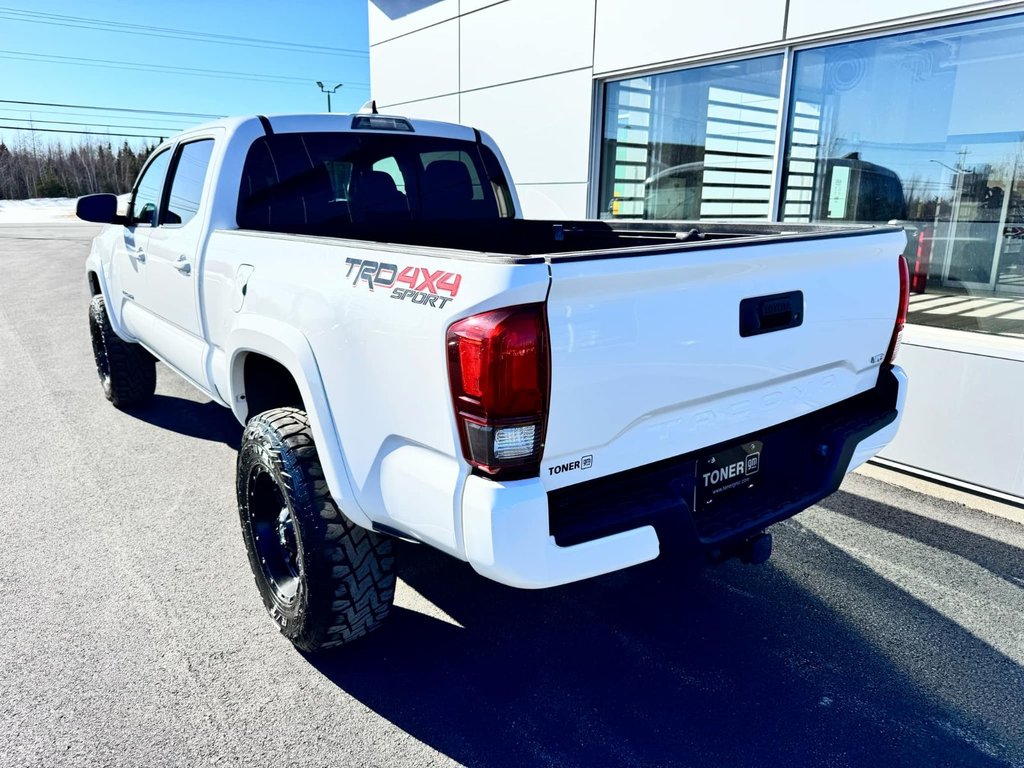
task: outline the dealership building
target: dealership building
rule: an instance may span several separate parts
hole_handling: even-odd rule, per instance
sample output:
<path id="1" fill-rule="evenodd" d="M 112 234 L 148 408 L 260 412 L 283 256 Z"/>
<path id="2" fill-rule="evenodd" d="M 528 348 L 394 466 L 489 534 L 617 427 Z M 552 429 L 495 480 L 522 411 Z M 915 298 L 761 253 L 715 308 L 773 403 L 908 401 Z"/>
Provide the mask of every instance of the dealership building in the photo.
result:
<path id="1" fill-rule="evenodd" d="M 371 92 L 381 112 L 470 124 L 491 134 L 504 151 L 527 218 L 758 220 L 786 222 L 903 222 L 907 232 L 912 295 L 910 319 L 899 358 L 912 379 L 902 430 L 881 460 L 929 476 L 1024 501 L 1024 111 L 1019 73 L 1024 72 L 1024 2 L 955 3 L 948 0 L 723 0 L 705 4 L 658 0 L 369 0 Z"/>

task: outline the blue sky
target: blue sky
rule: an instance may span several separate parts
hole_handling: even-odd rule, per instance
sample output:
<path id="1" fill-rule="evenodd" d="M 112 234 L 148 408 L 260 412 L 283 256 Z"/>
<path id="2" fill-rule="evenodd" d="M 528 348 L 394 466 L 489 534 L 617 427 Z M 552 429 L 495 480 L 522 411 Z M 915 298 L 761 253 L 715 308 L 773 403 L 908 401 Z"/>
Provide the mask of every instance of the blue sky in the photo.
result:
<path id="1" fill-rule="evenodd" d="M 0 0 L 0 113 L 0 126 L 24 126 L 29 118 L 35 127 L 166 136 L 207 119 L 202 117 L 105 111 L 8 103 L 22 101 L 217 115 L 326 111 L 326 98 L 315 84 L 318 79 L 328 86 L 345 83 L 332 98 L 333 111 L 356 111 L 369 97 L 367 0 L 288 2 L 277 0 L 177 0 L 153 5 L 121 0 L 92 0 L 88 3 L 72 0 Z M 176 30 L 211 35 L 278 41 L 277 47 L 237 40 L 175 39 Z M 30 136 L 7 127 L 0 127 L 0 138 L 11 144 Z M 37 132 L 37 140 L 79 141 L 68 134 Z M 146 139 L 129 138 L 134 146 Z M 112 136 L 115 145 L 125 139 Z M 86 124 L 72 126 L 59 121 Z"/>

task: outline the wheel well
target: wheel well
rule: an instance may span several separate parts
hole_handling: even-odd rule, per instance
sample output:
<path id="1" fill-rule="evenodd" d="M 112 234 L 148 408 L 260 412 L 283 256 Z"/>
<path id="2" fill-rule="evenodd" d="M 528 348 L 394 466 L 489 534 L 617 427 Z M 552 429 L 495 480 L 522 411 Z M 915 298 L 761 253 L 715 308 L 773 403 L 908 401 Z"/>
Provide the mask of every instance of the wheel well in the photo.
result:
<path id="1" fill-rule="evenodd" d="M 306 410 L 297 384 L 291 373 L 283 365 L 272 359 L 259 354 L 250 352 L 245 357 L 243 372 L 243 381 L 247 410 L 247 420 L 262 412 L 279 407 L 293 407 Z"/>
<path id="2" fill-rule="evenodd" d="M 89 271 L 87 277 L 91 297 L 92 296 L 101 295 L 101 289 L 98 276 L 95 272 Z"/>

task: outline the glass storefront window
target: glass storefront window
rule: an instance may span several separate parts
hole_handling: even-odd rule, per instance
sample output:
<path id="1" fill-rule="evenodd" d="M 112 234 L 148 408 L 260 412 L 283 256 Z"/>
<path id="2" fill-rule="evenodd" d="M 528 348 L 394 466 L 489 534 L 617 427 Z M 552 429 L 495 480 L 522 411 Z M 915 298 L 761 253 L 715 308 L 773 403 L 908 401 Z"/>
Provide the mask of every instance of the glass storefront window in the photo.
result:
<path id="1" fill-rule="evenodd" d="M 907 254 L 912 274 L 911 322 L 950 328 L 1024 337 L 1024 101 L 1017 93 L 1016 76 L 1024 67 L 1024 17 L 1018 15 L 799 51 L 795 53 L 780 216 L 785 221 L 866 222 L 903 221 L 909 234 Z"/>
<path id="2" fill-rule="evenodd" d="M 686 219 L 768 219 L 771 215 L 771 181 L 775 160 L 782 54 L 612 82 L 606 88 L 598 214 L 603 218 Z"/>

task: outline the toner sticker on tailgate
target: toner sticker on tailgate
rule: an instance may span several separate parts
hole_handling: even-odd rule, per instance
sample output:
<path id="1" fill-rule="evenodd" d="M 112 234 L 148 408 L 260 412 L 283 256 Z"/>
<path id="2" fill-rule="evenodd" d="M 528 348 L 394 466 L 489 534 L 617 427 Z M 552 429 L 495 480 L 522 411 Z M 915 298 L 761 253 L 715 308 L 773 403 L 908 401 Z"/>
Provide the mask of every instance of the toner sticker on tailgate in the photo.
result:
<path id="1" fill-rule="evenodd" d="M 353 287 L 365 284 L 370 291 L 375 293 L 377 289 L 390 290 L 390 298 L 441 309 L 457 295 L 461 282 L 461 274 L 442 270 L 433 270 L 423 267 L 408 266 L 401 268 L 396 264 L 349 258 L 345 261 L 349 266 L 346 276 L 352 280 Z"/>

